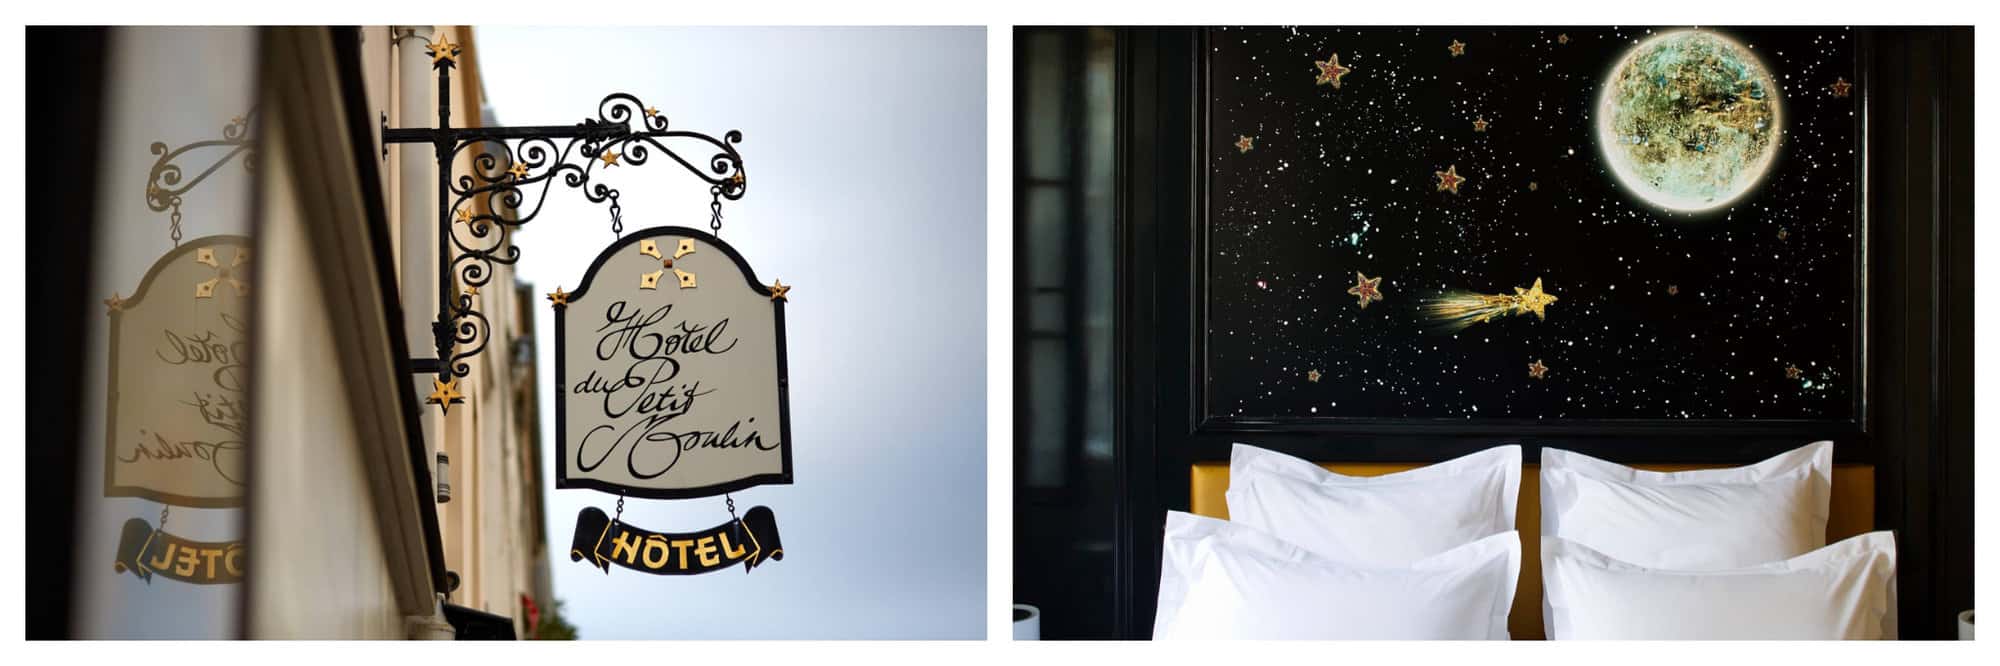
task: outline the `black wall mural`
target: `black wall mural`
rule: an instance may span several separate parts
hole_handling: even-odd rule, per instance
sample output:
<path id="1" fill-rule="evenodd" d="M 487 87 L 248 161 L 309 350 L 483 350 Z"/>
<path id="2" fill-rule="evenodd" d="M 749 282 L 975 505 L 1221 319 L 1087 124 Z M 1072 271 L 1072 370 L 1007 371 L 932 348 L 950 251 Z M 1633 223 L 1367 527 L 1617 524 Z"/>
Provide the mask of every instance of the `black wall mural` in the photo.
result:
<path id="1" fill-rule="evenodd" d="M 1214 29 L 1206 35 L 1206 340 L 1202 350 L 1207 415 L 1229 419 L 1335 418 L 1808 420 L 1844 422 L 1858 418 L 1861 385 L 1861 125 L 1855 35 L 1843 28 L 1674 29 L 1564 27 L 1560 28 Z"/>

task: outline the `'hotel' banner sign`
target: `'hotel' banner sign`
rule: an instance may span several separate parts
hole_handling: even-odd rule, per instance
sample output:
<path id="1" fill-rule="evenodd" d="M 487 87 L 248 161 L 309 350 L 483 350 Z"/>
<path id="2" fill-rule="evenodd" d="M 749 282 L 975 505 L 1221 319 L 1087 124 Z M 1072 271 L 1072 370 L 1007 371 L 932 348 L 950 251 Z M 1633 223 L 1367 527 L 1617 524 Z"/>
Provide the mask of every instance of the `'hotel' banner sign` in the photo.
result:
<path id="1" fill-rule="evenodd" d="M 553 291 L 557 341 L 557 488 L 589 488 L 641 498 L 674 499 L 713 496 L 757 485 L 792 483 L 784 319 L 787 285 L 761 283 L 737 251 L 708 233 L 678 226 L 640 230 L 615 242 L 598 257 L 574 292 Z"/>
<path id="2" fill-rule="evenodd" d="M 585 560 L 608 573 L 611 564 L 655 575 L 686 575 L 712 572 L 741 563 L 746 573 L 767 560 L 783 560 L 783 551 L 772 510 L 762 506 L 752 508 L 741 517 L 709 529 L 690 533 L 657 533 L 614 520 L 595 507 L 587 507 L 580 512 L 573 538 L 571 557 L 573 561 Z"/>

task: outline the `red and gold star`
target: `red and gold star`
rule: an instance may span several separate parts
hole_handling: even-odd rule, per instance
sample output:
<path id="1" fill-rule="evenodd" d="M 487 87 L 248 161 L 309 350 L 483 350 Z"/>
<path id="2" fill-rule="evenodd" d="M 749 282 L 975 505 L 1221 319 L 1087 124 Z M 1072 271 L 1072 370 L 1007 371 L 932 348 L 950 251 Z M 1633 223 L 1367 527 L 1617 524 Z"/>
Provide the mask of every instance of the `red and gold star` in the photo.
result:
<path id="1" fill-rule="evenodd" d="M 1671 296 L 1678 295 L 1679 290 L 1677 285 L 1668 285 L 1667 290 L 1667 294 Z"/>
<path id="2" fill-rule="evenodd" d="M 1782 241 L 1788 239 L 1789 235 L 1790 235 L 1788 230 L 1781 228 L 1777 233 L 1777 238 Z"/>
<path id="3" fill-rule="evenodd" d="M 788 293 L 792 288 L 792 286 L 783 285 L 781 281 L 775 280 L 773 284 L 769 286 L 770 295 L 769 298 L 773 301 L 789 301 Z"/>
<path id="4" fill-rule="evenodd" d="M 1852 87 L 1851 83 L 1845 81 L 1843 77 L 1837 77 L 1837 81 L 1830 85 L 1833 96 L 1839 98 L 1844 98 L 1849 96 Z"/>
<path id="5" fill-rule="evenodd" d="M 1331 54 L 1328 60 L 1313 62 L 1319 70 L 1316 79 L 1316 85 L 1323 84 L 1329 84 L 1336 89 L 1341 87 L 1342 78 L 1352 71 L 1351 68 L 1345 67 L 1339 63 L 1337 54 Z"/>
<path id="6" fill-rule="evenodd" d="M 1239 151 L 1239 153 L 1246 153 L 1254 148 L 1254 136 L 1241 135 L 1234 145 Z"/>
<path id="7" fill-rule="evenodd" d="M 551 301 L 553 306 L 558 307 L 566 307 L 570 294 L 566 292 L 559 286 L 554 292 L 547 294 L 547 298 Z"/>
<path id="8" fill-rule="evenodd" d="M 1437 185 L 1437 191 L 1449 191 L 1455 194 L 1459 194 L 1459 186 L 1467 180 L 1456 173 L 1455 165 L 1450 165 L 1447 170 L 1434 172 L 1439 181 Z"/>
<path id="9" fill-rule="evenodd" d="M 433 56 L 433 66 L 441 62 L 455 64 L 455 57 L 461 52 L 461 47 L 449 42 L 445 35 L 439 34 L 436 42 L 426 44 L 426 50 L 428 54 Z"/>
<path id="10" fill-rule="evenodd" d="M 1528 365 L 1528 373 L 1529 377 L 1537 379 L 1544 379 L 1549 368 L 1543 364 L 1541 360 L 1537 360 Z"/>
<path id="11" fill-rule="evenodd" d="M 1370 278 L 1357 270 L 1357 283 L 1345 292 L 1351 295 L 1357 296 L 1359 308 L 1365 309 L 1371 302 L 1384 300 L 1379 286 L 1384 277 Z"/>
<path id="12" fill-rule="evenodd" d="M 1485 121 L 1482 116 L 1473 121 L 1472 125 L 1475 132 L 1485 132 L 1489 124 L 1488 121 Z"/>
<path id="13" fill-rule="evenodd" d="M 1569 43 L 1570 39 L 1566 33 L 1562 33 L 1557 36 L 1557 42 L 1560 44 L 1565 44 Z"/>
<path id="14" fill-rule="evenodd" d="M 107 307 L 106 314 L 108 315 L 114 312 L 122 310 L 125 303 L 126 299 L 122 298 L 119 293 L 115 292 L 113 296 L 101 302 Z"/>
<path id="15" fill-rule="evenodd" d="M 1465 53 L 1466 44 L 1454 39 L 1448 47 L 1447 47 L 1453 57 L 1461 56 Z"/>
<path id="16" fill-rule="evenodd" d="M 1791 379 L 1799 379 L 1802 374 L 1802 370 L 1794 365 L 1789 364 L 1785 369 L 1786 378 Z"/>
<path id="17" fill-rule="evenodd" d="M 1317 383 L 1323 375 L 1316 369 L 1312 369 L 1306 373 L 1306 377 L 1309 382 Z"/>

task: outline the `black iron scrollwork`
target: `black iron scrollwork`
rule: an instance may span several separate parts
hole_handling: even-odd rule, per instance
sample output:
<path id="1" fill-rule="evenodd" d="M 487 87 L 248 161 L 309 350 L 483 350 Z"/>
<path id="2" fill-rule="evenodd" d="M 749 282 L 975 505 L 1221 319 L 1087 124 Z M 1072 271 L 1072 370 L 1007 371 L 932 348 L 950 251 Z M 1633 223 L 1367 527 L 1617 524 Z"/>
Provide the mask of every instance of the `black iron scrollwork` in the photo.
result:
<path id="1" fill-rule="evenodd" d="M 253 108 L 243 115 L 233 118 L 223 127 L 221 138 L 199 141 L 172 148 L 164 142 L 153 142 L 150 152 L 158 157 L 149 174 L 146 195 L 147 207 L 156 212 L 171 211 L 169 236 L 177 246 L 182 238 L 182 195 L 191 190 L 238 155 L 243 155 L 242 163 L 245 171 L 254 171 L 256 164 L 256 148 L 250 127 L 258 112 Z M 187 171 L 176 161 L 185 154 L 204 148 L 227 148 L 226 152 L 191 178 L 186 177 Z"/>
<path id="2" fill-rule="evenodd" d="M 605 204 L 614 222 L 614 232 L 622 231 L 620 191 L 600 179 L 606 169 L 644 165 L 660 154 L 709 184 L 715 220 L 719 222 L 720 201 L 742 199 L 748 186 L 737 145 L 743 140 L 740 131 L 729 131 L 721 138 L 672 128 L 666 116 L 627 93 L 614 93 L 600 100 L 596 116 L 568 126 L 448 128 L 450 59 L 439 59 L 436 68 L 440 84 L 440 127 L 436 129 L 395 128 L 384 132 L 385 143 L 430 143 L 437 147 L 440 174 L 447 174 L 463 158 L 470 173 L 440 180 L 441 242 L 450 250 L 438 273 L 443 299 L 433 328 L 438 354 L 435 370 L 440 382 L 470 375 L 469 359 L 483 352 L 491 336 L 488 318 L 477 310 L 474 293 L 492 280 L 496 265 L 515 265 L 521 251 L 509 242 L 515 229 L 538 218 L 554 184 L 581 191 L 589 202 Z"/>

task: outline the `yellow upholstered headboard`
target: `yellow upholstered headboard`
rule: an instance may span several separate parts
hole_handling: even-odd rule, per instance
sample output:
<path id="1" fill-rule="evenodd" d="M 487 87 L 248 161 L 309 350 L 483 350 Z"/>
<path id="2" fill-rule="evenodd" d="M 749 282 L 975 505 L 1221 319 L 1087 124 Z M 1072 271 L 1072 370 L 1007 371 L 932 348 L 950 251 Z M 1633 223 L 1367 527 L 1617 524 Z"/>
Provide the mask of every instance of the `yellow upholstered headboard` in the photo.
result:
<path id="1" fill-rule="evenodd" d="M 1538 465 L 1526 465 L 1521 481 L 1517 516 L 1523 559 L 1517 593 L 1509 619 L 1510 635 L 1516 639 L 1544 639 L 1545 635 L 1541 617 L 1540 526 Z M 1834 468 L 1827 537 L 1828 543 L 1874 530 L 1874 466 L 1842 463 Z M 1225 461 L 1194 464 L 1191 469 L 1189 512 L 1199 515 L 1227 519 L 1228 515 L 1224 494 L 1228 487 L 1229 468 Z M 1408 470 L 1425 465 L 1414 463 L 1321 463 L 1322 467 L 1340 474 L 1354 476 L 1374 476 Z M 1732 466 L 1728 465 L 1636 465 L 1642 469 L 1657 471 L 1677 471 Z"/>

